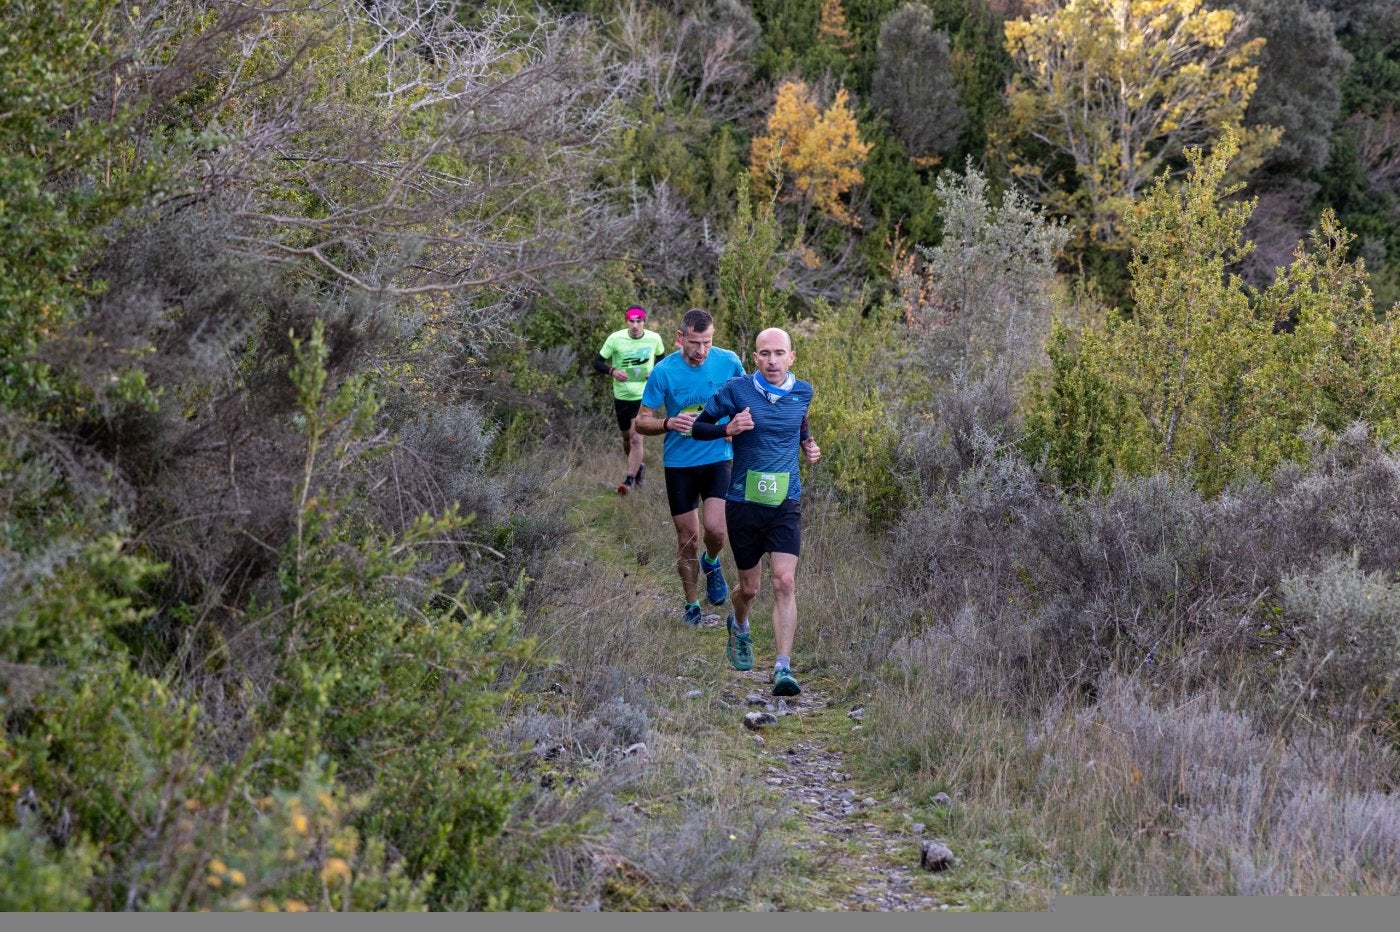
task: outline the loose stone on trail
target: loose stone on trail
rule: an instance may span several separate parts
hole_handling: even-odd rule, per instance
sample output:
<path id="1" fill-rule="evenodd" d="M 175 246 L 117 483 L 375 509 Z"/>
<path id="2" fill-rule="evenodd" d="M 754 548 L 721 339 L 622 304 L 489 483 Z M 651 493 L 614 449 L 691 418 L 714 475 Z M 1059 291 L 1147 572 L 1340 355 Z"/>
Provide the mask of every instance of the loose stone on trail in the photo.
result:
<path id="1" fill-rule="evenodd" d="M 746 727 L 755 730 L 777 723 L 777 717 L 767 711 L 759 712 L 755 711 L 747 713 L 744 717 L 743 722 Z"/>
<path id="2" fill-rule="evenodd" d="M 931 801 L 934 806 L 941 807 L 946 807 L 951 805 L 952 801 L 946 792 L 939 792 L 933 797 Z"/>
<path id="3" fill-rule="evenodd" d="M 863 706 L 858 706 L 847 713 L 847 717 L 858 722 L 863 721 L 865 712 Z"/>
<path id="4" fill-rule="evenodd" d="M 920 854 L 920 866 L 929 871 L 940 872 L 949 869 L 953 864 L 955 859 L 952 850 L 938 840 L 928 840 L 921 843 Z"/>

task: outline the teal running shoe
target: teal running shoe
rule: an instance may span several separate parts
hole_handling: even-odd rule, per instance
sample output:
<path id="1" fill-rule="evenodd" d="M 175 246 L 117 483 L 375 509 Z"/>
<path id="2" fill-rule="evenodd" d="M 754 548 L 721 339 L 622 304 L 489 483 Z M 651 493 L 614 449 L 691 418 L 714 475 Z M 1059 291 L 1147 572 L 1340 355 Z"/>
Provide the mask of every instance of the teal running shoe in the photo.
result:
<path id="1" fill-rule="evenodd" d="M 753 669 L 753 657 L 751 639 L 749 633 L 741 633 L 736 630 L 736 620 L 732 611 L 728 616 L 726 624 L 728 633 L 728 640 L 726 648 L 726 656 L 734 669 L 741 671 L 748 671 Z"/>
<path id="2" fill-rule="evenodd" d="M 721 605 L 727 600 L 729 589 L 719 561 L 710 564 L 708 555 L 702 552 L 700 559 L 700 564 L 706 578 L 706 598 L 713 605 Z"/>
<path id="3" fill-rule="evenodd" d="M 703 618 L 700 604 L 698 602 L 692 604 L 688 603 L 685 607 L 684 618 L 685 623 L 692 627 L 698 627 L 702 622 Z"/>
<path id="4" fill-rule="evenodd" d="M 801 691 L 800 686 L 788 667 L 779 667 L 774 670 L 772 694 L 776 696 L 797 696 Z"/>

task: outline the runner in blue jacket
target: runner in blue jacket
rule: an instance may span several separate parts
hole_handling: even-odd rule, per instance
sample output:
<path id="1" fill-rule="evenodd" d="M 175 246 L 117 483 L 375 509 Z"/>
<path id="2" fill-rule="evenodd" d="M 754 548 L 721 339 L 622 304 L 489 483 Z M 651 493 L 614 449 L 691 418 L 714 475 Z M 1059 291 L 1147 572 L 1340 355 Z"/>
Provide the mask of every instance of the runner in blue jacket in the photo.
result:
<path id="1" fill-rule="evenodd" d="M 725 509 L 730 546 L 739 574 L 739 585 L 732 594 L 733 611 L 728 618 L 727 658 L 737 670 L 752 670 L 753 660 L 748 613 L 761 588 L 761 558 L 767 553 L 775 599 L 773 621 L 776 652 L 772 692 L 779 696 L 797 695 L 801 689 L 791 670 L 791 655 L 797 622 L 795 579 L 801 544 L 799 449 L 811 464 L 817 462 L 822 452 L 809 432 L 807 416 L 814 392 L 810 384 L 795 378 L 790 371 L 795 358 L 789 334 L 779 328 L 763 330 L 756 338 L 754 375 L 728 380 L 708 402 L 692 427 L 692 436 L 702 440 L 728 438 L 733 440 L 733 462 Z"/>

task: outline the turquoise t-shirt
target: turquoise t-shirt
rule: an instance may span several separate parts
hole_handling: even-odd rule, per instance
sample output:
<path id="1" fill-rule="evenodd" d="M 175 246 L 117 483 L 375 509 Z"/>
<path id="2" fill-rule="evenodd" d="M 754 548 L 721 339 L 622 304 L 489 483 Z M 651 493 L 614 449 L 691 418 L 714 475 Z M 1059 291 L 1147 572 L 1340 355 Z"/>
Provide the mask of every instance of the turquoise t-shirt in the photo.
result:
<path id="1" fill-rule="evenodd" d="M 614 398 L 625 401 L 635 401 L 641 398 L 646 381 L 653 368 L 655 361 L 665 355 L 665 347 L 656 331 L 644 330 L 641 338 L 633 339 L 626 328 L 609 335 L 599 352 L 611 367 L 626 372 L 629 378 L 625 381 L 612 380 Z"/>
<path id="2" fill-rule="evenodd" d="M 734 352 L 713 347 L 700 367 L 687 364 L 682 352 L 674 352 L 656 365 L 647 382 L 641 400 L 643 405 L 668 416 L 689 412 L 698 414 L 720 386 L 730 379 L 745 374 L 742 362 Z M 665 434 L 663 453 L 664 466 L 671 468 L 701 466 L 732 459 L 731 444 L 722 440 L 700 441 L 673 430 Z"/>

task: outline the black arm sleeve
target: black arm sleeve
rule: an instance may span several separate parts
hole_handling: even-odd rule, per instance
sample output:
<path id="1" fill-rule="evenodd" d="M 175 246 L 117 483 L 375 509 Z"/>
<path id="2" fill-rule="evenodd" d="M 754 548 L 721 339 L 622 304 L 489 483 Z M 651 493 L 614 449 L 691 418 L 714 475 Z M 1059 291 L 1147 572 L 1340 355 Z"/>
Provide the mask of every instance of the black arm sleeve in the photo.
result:
<path id="1" fill-rule="evenodd" d="M 593 368 L 601 374 L 610 375 L 613 368 L 601 354 L 598 354 L 593 362 Z"/>
<path id="2" fill-rule="evenodd" d="M 804 415 L 800 426 L 799 443 L 805 443 L 810 437 L 810 431 L 807 417 Z"/>
<path id="3" fill-rule="evenodd" d="M 705 441 L 724 439 L 725 435 L 724 428 L 716 423 L 718 418 L 706 411 L 702 411 L 696 418 L 692 426 L 691 435 L 693 439 Z"/>

